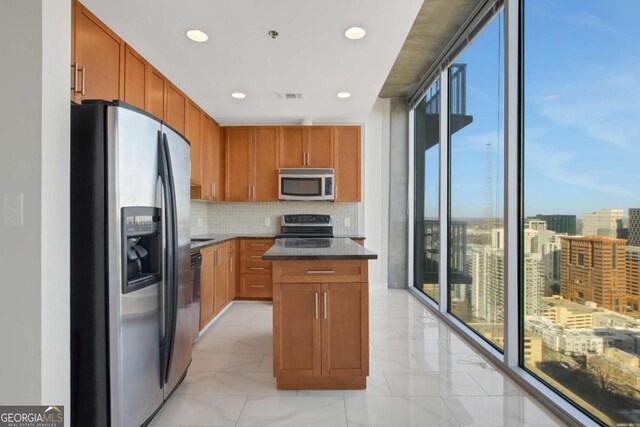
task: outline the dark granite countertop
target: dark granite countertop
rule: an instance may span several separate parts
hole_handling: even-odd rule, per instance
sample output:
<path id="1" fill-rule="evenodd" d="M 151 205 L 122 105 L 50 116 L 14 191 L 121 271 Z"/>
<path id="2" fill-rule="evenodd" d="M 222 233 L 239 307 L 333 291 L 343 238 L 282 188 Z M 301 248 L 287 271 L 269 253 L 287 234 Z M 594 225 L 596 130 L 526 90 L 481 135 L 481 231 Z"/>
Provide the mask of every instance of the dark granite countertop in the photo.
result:
<path id="1" fill-rule="evenodd" d="M 283 239 L 277 239 L 275 245 L 270 248 L 263 256 L 263 260 L 271 261 L 292 260 L 330 260 L 353 259 L 377 259 L 377 255 L 364 247 L 356 243 L 350 238 L 334 238 L 330 239 L 314 238 L 305 239 L 295 238 L 287 238 Z"/>
<path id="2" fill-rule="evenodd" d="M 211 234 L 206 234 L 191 236 L 191 252 L 196 252 L 205 247 L 211 246 L 235 239 L 274 239 L 276 235 L 270 234 L 248 234 L 215 233 Z M 349 235 L 340 234 L 333 237 L 337 238 L 358 239 L 364 240 L 365 237 L 357 234 Z M 193 239 L 198 239 L 198 241 L 193 241 Z"/>

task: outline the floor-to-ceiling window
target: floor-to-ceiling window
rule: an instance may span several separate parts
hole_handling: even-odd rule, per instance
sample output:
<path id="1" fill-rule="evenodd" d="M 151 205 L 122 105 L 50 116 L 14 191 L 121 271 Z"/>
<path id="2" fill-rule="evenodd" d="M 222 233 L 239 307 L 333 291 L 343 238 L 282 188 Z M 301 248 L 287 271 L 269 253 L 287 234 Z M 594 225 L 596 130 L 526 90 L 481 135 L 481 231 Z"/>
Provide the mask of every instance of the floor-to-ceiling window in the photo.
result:
<path id="1" fill-rule="evenodd" d="M 640 211 L 639 169 L 640 147 L 640 2 L 629 0 L 524 0 L 523 74 L 524 96 L 522 101 L 524 133 L 522 147 L 523 173 L 521 249 L 522 316 L 521 362 L 525 368 L 592 415 L 609 425 L 640 425 Z"/>
<path id="2" fill-rule="evenodd" d="M 439 301 L 440 230 L 439 219 L 439 188 L 440 128 L 440 83 L 438 79 L 429 89 L 423 99 L 414 111 L 415 119 L 414 151 L 415 155 L 415 197 L 414 234 L 414 286 L 435 301 Z"/>
<path id="3" fill-rule="evenodd" d="M 503 139 L 504 115 L 503 13 L 499 12 L 455 60 L 449 69 L 449 107 L 448 111 L 449 155 L 449 258 L 448 272 L 450 312 L 495 346 L 503 348 L 504 296 L 504 241 L 503 198 L 504 143 Z"/>

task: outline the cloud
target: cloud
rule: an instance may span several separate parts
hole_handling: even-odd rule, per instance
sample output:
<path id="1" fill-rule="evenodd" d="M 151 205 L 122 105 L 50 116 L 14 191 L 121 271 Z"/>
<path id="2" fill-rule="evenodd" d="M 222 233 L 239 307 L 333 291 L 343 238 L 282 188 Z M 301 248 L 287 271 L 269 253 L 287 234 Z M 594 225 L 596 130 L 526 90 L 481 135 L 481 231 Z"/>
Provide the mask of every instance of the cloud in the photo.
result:
<path id="1" fill-rule="evenodd" d="M 634 73 L 621 73 L 614 70 L 593 70 L 589 72 L 585 70 L 582 78 L 555 88 L 553 102 L 544 102 L 549 97 L 544 97 L 542 101 L 537 103 L 539 113 L 557 125 L 575 127 L 591 138 L 598 140 L 619 148 L 623 148 L 636 152 L 640 152 L 640 121 L 638 117 L 640 94 L 640 74 Z M 630 67 L 626 70 L 634 70 L 638 67 Z"/>
<path id="2" fill-rule="evenodd" d="M 571 170 L 571 165 L 578 155 L 571 151 L 557 148 L 553 146 L 534 142 L 527 138 L 526 147 L 525 162 L 536 168 L 539 173 L 546 177 L 562 183 L 599 191 L 605 193 L 636 199 L 640 198 L 638 194 L 621 187 L 618 183 L 614 184 L 606 183 L 606 175 L 613 175 L 609 172 L 590 169 L 583 171 L 575 171 Z"/>

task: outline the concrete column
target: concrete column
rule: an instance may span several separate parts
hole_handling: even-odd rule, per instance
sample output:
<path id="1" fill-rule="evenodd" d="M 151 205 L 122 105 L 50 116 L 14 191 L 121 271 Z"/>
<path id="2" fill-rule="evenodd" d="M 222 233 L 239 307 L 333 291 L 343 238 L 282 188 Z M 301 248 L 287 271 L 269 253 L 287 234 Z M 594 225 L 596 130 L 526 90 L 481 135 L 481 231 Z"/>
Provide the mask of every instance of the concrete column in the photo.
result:
<path id="1" fill-rule="evenodd" d="M 388 280 L 389 288 L 406 288 L 408 284 L 408 253 L 407 249 L 408 241 L 408 223 L 407 206 L 408 178 L 408 118 L 409 110 L 405 99 L 401 98 L 391 99 L 390 114 L 390 145 L 389 160 L 390 164 L 389 203 L 389 242 L 388 247 L 389 253 Z"/>

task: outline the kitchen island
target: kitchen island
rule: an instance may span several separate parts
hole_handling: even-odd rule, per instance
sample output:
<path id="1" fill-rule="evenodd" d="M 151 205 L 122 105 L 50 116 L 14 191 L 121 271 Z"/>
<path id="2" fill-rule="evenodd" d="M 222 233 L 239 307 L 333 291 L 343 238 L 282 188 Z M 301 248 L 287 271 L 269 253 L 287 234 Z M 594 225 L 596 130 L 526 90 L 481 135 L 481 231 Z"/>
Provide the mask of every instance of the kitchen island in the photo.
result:
<path id="1" fill-rule="evenodd" d="M 273 370 L 278 389 L 365 389 L 369 368 L 368 275 L 368 260 L 377 259 L 377 255 L 349 239 L 327 238 L 301 239 L 287 238 L 278 240 L 263 256 L 263 260 L 272 262 L 273 292 L 273 343 L 274 363 Z"/>

